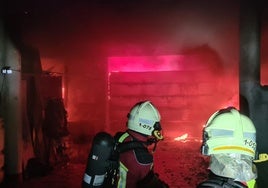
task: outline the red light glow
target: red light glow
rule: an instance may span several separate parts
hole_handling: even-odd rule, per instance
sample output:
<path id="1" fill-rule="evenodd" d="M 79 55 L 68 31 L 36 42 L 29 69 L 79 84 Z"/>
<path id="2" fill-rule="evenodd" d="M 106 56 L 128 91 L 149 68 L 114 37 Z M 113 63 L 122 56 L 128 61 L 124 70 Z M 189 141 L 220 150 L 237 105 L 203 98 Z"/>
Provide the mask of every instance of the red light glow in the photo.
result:
<path id="1" fill-rule="evenodd" d="M 109 72 L 149 72 L 168 71 L 173 71 L 182 70 L 184 66 L 183 65 L 186 59 L 186 57 L 182 55 L 167 55 L 163 56 L 139 56 L 117 57 L 110 57 L 108 58 L 109 66 Z"/>

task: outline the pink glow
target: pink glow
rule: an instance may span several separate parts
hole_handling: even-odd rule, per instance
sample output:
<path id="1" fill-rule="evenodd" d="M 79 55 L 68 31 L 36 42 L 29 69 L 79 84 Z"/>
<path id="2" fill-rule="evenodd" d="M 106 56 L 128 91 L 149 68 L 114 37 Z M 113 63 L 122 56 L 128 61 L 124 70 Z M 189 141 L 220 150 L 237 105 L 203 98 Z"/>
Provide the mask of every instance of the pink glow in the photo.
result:
<path id="1" fill-rule="evenodd" d="M 155 71 L 153 72 L 162 71 L 171 71 L 182 70 L 183 68 L 183 63 L 185 62 L 186 58 L 185 56 L 181 55 L 166 55 L 164 56 L 139 56 L 117 57 L 109 57 L 108 59 L 109 65 L 109 69 L 108 67 L 109 72 L 148 72 Z"/>

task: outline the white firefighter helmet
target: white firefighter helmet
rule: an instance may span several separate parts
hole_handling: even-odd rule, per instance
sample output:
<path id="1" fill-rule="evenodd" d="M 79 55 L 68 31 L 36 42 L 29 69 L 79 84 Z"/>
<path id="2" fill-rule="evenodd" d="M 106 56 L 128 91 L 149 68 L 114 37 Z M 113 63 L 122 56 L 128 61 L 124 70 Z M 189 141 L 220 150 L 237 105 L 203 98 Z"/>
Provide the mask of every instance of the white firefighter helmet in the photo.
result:
<path id="1" fill-rule="evenodd" d="M 161 131 L 161 127 L 160 123 L 161 117 L 159 112 L 153 104 L 149 101 L 143 101 L 134 105 L 130 111 L 128 115 L 128 119 L 127 124 L 128 129 L 138 132 L 145 135 L 152 136 L 156 137 L 159 140 L 163 139 L 163 137 L 160 131 Z"/>
<path id="2" fill-rule="evenodd" d="M 236 109 L 233 107 L 229 107 L 224 109 L 223 109 L 216 112 L 209 118 L 203 131 L 203 135 L 202 154 L 205 155 L 217 154 L 226 153 L 234 153 L 243 154 L 249 156 L 253 158 L 255 157 L 256 147 L 256 130 L 254 125 L 252 121 L 246 116 L 242 114 Z"/>

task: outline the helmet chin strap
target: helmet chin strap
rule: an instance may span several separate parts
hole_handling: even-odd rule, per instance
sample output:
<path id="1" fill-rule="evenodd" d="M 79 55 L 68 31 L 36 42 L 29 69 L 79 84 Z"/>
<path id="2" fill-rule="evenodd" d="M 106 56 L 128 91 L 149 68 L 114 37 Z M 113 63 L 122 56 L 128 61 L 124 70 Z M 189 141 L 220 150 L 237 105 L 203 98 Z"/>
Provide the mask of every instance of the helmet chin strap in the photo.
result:
<path id="1" fill-rule="evenodd" d="M 164 138 L 160 131 L 159 130 L 155 130 L 152 132 L 152 136 L 154 137 L 149 137 L 147 141 L 148 146 L 149 145 L 154 144 L 154 146 L 152 152 L 154 153 L 156 149 L 157 144 L 159 141 L 164 139 Z"/>
<path id="2" fill-rule="evenodd" d="M 138 141 L 141 142 L 148 146 L 154 144 L 152 152 L 154 152 L 156 149 L 157 144 L 159 141 L 164 139 L 164 138 L 160 130 L 155 130 L 152 132 L 152 136 L 144 135 L 144 136 L 148 137 L 147 140 L 148 141 Z M 138 139 L 134 137 L 136 136 L 133 136 L 128 130 L 128 133 L 130 136 L 136 140 L 138 140 Z"/>
<path id="3" fill-rule="evenodd" d="M 155 152 L 158 141 L 155 137 L 149 137 L 146 143 L 148 146 L 154 144 L 152 151 L 153 154 Z"/>

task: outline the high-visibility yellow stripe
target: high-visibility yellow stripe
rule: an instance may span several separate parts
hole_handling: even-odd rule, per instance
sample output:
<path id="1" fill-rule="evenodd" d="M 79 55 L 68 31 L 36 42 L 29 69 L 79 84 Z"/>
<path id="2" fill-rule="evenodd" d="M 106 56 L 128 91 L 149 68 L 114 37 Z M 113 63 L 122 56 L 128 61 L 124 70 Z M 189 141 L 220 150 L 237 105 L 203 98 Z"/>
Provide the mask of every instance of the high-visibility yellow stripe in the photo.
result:
<path id="1" fill-rule="evenodd" d="M 256 180 L 254 179 L 247 182 L 247 184 L 248 188 L 256 188 Z"/>
<path id="2" fill-rule="evenodd" d="M 128 169 L 124 164 L 120 162 L 119 172 L 120 172 L 119 178 L 117 186 L 117 188 L 126 188 L 127 175 Z"/>
<path id="3" fill-rule="evenodd" d="M 236 146 L 220 146 L 222 147 L 217 147 L 213 149 L 214 151 L 225 150 L 239 150 L 248 152 L 253 154 L 254 156 L 254 151 L 251 150 L 247 148 Z"/>
<path id="4" fill-rule="evenodd" d="M 127 175 L 128 169 L 122 162 L 120 162 L 119 171 L 120 175 L 119 176 L 118 185 L 117 183 L 117 188 L 126 188 Z M 122 135 L 121 136 L 118 141 L 120 143 L 121 143 L 130 135 L 126 132 Z"/>
<path id="5" fill-rule="evenodd" d="M 118 143 L 121 143 L 130 135 L 126 132 L 122 135 L 121 136 L 118 141 L 120 142 Z"/>
<path id="6" fill-rule="evenodd" d="M 120 169 L 121 167 L 124 171 L 128 172 L 128 169 L 123 163 L 119 162 L 120 164 Z"/>

